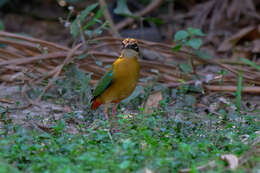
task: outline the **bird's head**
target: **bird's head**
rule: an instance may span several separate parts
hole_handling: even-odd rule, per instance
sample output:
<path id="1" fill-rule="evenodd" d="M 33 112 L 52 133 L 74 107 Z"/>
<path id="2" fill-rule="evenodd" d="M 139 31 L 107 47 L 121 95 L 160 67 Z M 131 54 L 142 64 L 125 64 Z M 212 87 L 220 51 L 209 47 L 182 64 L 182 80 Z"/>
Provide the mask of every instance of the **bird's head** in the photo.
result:
<path id="1" fill-rule="evenodd" d="M 137 40 L 133 38 L 127 38 L 123 40 L 122 43 L 122 53 L 124 57 L 132 58 L 133 57 L 137 57 L 139 54 L 139 48 L 137 42 Z"/>

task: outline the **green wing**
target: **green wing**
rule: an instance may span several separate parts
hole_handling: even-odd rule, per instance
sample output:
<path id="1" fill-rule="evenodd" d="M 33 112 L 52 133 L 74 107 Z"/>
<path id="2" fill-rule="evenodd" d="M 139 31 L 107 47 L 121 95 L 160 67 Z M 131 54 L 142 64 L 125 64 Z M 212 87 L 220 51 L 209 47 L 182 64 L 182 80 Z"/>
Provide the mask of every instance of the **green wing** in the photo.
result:
<path id="1" fill-rule="evenodd" d="M 105 90 L 107 88 L 111 85 L 113 77 L 113 69 L 111 68 L 99 81 L 94 91 L 93 92 L 93 98 L 92 100 L 102 94 Z"/>

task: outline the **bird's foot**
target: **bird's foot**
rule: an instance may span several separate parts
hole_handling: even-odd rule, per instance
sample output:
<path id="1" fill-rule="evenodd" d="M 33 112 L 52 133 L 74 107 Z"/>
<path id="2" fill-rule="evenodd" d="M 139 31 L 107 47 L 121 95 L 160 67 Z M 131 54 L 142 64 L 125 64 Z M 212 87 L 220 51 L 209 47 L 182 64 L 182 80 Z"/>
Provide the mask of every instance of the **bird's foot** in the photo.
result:
<path id="1" fill-rule="evenodd" d="M 112 112 L 113 120 L 110 120 L 108 112 L 108 107 L 105 105 L 104 113 L 106 118 L 108 121 L 109 126 L 111 133 L 115 133 L 120 132 L 120 128 L 118 123 L 117 122 L 117 116 L 116 118 L 117 114 L 117 104 L 115 104 L 112 109 Z"/>

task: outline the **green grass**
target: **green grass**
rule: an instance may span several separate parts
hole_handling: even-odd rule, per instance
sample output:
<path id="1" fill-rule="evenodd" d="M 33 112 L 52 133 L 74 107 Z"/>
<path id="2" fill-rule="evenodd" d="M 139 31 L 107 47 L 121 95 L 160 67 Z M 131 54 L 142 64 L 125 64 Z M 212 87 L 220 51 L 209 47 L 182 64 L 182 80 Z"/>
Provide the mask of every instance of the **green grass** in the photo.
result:
<path id="1" fill-rule="evenodd" d="M 0 172 L 8 172 L 7 169 L 19 170 L 23 172 L 127 172 L 133 172 L 142 171 L 147 168 L 155 172 L 174 172 L 184 168 L 195 167 L 206 163 L 212 160 L 218 160 L 218 164 L 216 170 L 221 170 L 225 164 L 219 160 L 219 156 L 224 153 L 233 153 L 239 157 L 248 150 L 250 146 L 242 142 L 239 135 L 249 134 L 249 142 L 253 140 L 256 136 L 255 131 L 260 129 L 259 118 L 257 122 L 253 116 L 243 114 L 245 122 L 228 121 L 224 124 L 217 124 L 213 128 L 211 124 L 199 119 L 192 121 L 188 115 L 183 122 L 174 118 L 160 115 L 154 113 L 149 115 L 141 114 L 130 117 L 120 113 L 118 122 L 120 126 L 121 132 L 112 134 L 108 130 L 106 121 L 101 120 L 96 123 L 96 128 L 86 128 L 77 134 L 70 134 L 66 132 L 67 121 L 62 120 L 58 121 L 52 128 L 52 133 L 31 131 L 19 126 L 13 126 L 12 132 L 7 135 L 2 135 L 0 139 L 0 159 L 4 161 L 0 165 Z M 259 160 L 259 156 L 255 158 Z"/>

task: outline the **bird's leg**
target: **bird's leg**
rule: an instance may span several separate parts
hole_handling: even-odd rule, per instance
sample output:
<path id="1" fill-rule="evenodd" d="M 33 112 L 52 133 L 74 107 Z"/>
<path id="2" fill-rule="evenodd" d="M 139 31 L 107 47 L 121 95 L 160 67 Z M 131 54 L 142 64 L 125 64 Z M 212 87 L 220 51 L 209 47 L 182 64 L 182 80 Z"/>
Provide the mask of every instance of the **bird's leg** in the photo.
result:
<path id="1" fill-rule="evenodd" d="M 107 120 L 109 121 L 108 107 L 108 104 L 105 104 L 104 107 L 104 113 Z"/>
<path id="2" fill-rule="evenodd" d="M 112 112 L 114 123 L 112 131 L 113 133 L 121 131 L 120 130 L 120 129 L 119 125 L 116 120 L 117 120 L 117 116 L 116 118 L 117 114 L 117 109 L 118 103 L 114 103 L 112 110 Z"/>
<path id="3" fill-rule="evenodd" d="M 106 118 L 108 122 L 109 129 L 111 129 L 112 125 L 109 119 L 108 108 L 108 104 L 105 104 L 104 107 L 104 113 Z"/>
<path id="4" fill-rule="evenodd" d="M 112 109 L 112 113 L 114 120 L 116 119 L 117 111 L 117 107 L 118 103 L 115 103 Z"/>

